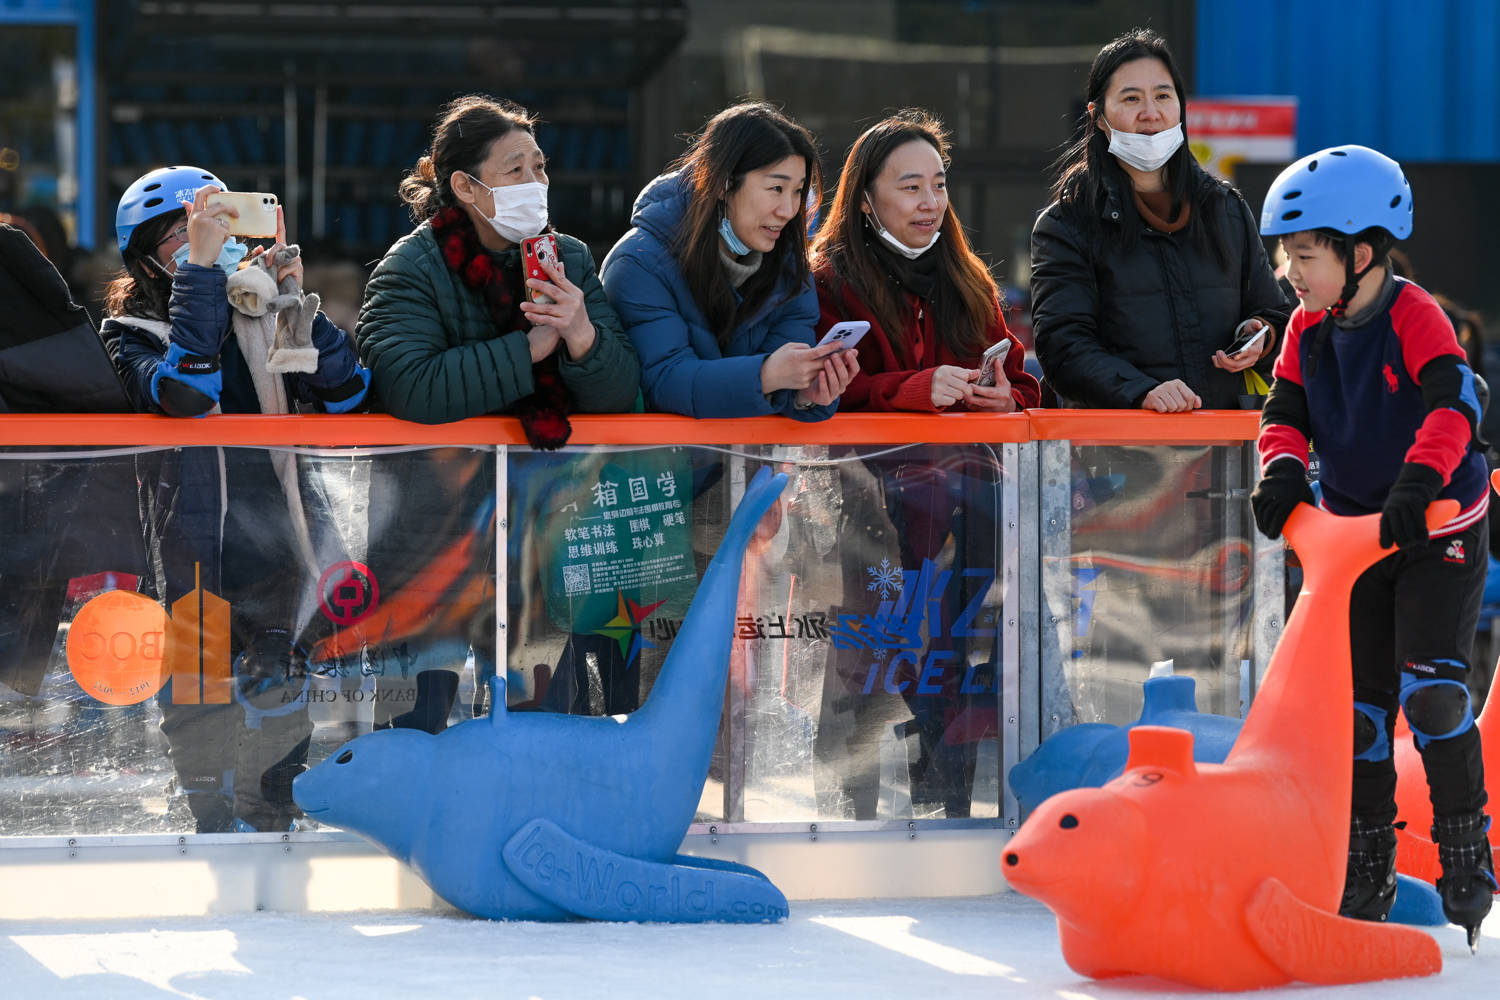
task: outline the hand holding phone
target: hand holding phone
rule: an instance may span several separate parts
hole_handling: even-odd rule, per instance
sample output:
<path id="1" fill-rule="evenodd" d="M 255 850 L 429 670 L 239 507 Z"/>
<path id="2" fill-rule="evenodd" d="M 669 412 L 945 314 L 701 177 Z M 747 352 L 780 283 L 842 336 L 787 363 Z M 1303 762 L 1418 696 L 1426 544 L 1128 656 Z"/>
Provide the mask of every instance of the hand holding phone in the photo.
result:
<path id="1" fill-rule="evenodd" d="M 1011 347 L 1011 342 L 1008 337 L 998 341 L 989 347 L 982 356 L 980 365 L 981 375 L 977 383 L 981 386 L 993 386 L 997 383 L 996 372 L 1001 369 Z"/>
<path id="2" fill-rule="evenodd" d="M 852 349 L 871 327 L 867 321 L 855 321 L 839 322 L 833 325 L 816 344 L 816 348 L 823 348 L 837 343 L 839 351 Z"/>
<path id="3" fill-rule="evenodd" d="M 1266 328 L 1262 326 L 1252 332 L 1248 331 L 1243 332 L 1225 351 L 1226 355 L 1236 357 L 1259 348 L 1265 337 Z"/>
<path id="4" fill-rule="evenodd" d="M 549 261 L 555 266 L 561 268 L 561 261 L 559 256 L 555 237 L 548 232 L 522 240 L 522 248 L 524 279 L 533 279 L 550 282 L 551 276 L 543 265 Z M 542 292 L 528 286 L 528 296 L 531 301 L 542 304 L 551 304 L 554 300 Z"/>
<path id="5" fill-rule="evenodd" d="M 278 199 L 275 194 L 259 192 L 221 192 L 208 195 L 206 206 L 225 205 L 237 213 L 234 217 L 222 216 L 227 222 L 229 235 L 257 238 L 275 238 L 278 234 Z"/>

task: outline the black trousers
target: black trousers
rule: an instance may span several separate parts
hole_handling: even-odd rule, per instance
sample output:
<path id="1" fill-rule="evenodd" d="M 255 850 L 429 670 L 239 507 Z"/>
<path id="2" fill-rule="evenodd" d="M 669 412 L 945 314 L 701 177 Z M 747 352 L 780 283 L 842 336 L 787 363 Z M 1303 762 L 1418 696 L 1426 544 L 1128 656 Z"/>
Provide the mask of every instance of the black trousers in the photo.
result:
<path id="1" fill-rule="evenodd" d="M 1435 538 L 1419 548 L 1394 552 L 1363 573 L 1352 589 L 1350 615 L 1354 699 L 1386 711 L 1386 743 L 1392 745 L 1403 665 L 1410 661 L 1455 660 L 1467 665 L 1467 680 L 1476 715 L 1490 684 L 1490 666 L 1472 662 L 1472 651 L 1487 568 L 1489 524 L 1483 519 L 1463 532 Z M 1421 753 L 1435 817 L 1480 811 L 1486 803 L 1480 736 L 1477 727 L 1449 739 L 1429 740 Z M 1396 776 L 1393 755 L 1378 761 L 1354 761 L 1352 813 L 1378 823 L 1394 821 Z"/>

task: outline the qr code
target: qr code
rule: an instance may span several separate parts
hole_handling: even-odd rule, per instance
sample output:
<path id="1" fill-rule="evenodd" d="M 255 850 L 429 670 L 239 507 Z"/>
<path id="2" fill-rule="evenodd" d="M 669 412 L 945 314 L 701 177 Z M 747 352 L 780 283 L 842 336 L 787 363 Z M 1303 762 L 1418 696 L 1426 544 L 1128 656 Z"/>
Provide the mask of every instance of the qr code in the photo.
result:
<path id="1" fill-rule="evenodd" d="M 573 595 L 589 591 L 591 587 L 590 567 L 586 564 L 581 565 L 564 565 L 563 570 L 563 576 L 566 595 Z"/>

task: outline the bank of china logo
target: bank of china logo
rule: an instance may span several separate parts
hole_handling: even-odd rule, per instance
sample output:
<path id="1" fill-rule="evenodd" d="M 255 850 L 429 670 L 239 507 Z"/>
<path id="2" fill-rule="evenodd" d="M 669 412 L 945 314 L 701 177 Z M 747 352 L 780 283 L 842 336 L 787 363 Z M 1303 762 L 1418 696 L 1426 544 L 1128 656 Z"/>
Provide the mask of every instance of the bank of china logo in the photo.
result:
<path id="1" fill-rule="evenodd" d="M 79 687 L 101 702 L 114 705 L 136 705 L 155 695 L 171 680 L 173 704 L 228 704 L 232 699 L 232 669 L 229 603 L 201 586 L 200 579 L 194 590 L 173 603 L 170 615 L 160 604 L 136 592 L 112 590 L 94 597 L 81 608 L 69 628 L 64 656 Z"/>

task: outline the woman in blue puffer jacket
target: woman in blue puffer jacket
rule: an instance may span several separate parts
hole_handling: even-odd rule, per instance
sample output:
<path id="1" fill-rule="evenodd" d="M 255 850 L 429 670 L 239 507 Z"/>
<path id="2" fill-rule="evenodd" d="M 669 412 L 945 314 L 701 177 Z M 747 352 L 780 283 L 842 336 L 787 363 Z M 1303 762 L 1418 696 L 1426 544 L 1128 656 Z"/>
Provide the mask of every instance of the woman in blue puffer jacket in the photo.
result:
<path id="1" fill-rule="evenodd" d="M 643 386 L 649 408 L 697 417 L 736 417 L 781 414 L 809 422 L 828 418 L 857 369 L 856 352 L 814 347 L 820 310 L 807 262 L 807 192 L 818 188 L 817 156 L 811 134 L 766 103 L 733 106 L 715 116 L 675 167 L 646 186 L 635 202 L 631 229 L 615 246 L 601 266 L 604 289 L 641 357 Z"/>

